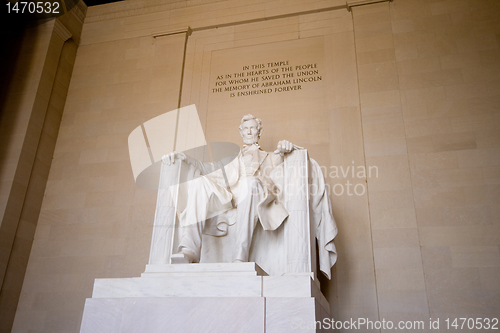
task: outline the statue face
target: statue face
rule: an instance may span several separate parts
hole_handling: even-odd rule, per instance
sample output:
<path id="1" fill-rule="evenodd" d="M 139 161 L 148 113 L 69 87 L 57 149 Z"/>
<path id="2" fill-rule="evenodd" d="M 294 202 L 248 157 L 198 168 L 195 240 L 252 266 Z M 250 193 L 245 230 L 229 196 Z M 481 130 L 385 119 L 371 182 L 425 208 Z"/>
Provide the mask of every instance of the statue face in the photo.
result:
<path id="1" fill-rule="evenodd" d="M 259 137 L 258 132 L 258 125 L 256 121 L 252 119 L 244 122 L 241 127 L 240 132 L 241 135 L 243 139 L 244 144 L 249 145 L 253 144 L 258 142 Z"/>

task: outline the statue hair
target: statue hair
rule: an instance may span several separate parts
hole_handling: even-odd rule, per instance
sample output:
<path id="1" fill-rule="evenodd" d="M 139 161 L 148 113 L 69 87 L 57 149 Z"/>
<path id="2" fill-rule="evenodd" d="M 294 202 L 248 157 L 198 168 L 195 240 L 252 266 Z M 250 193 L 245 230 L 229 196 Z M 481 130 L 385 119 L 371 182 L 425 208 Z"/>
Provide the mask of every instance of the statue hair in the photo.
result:
<path id="1" fill-rule="evenodd" d="M 250 114 L 248 114 L 242 117 L 241 123 L 239 127 L 240 131 L 241 131 L 243 123 L 250 120 L 254 120 L 257 122 L 258 132 L 259 138 L 261 135 L 263 130 L 263 126 L 260 118 L 256 118 L 256 117 Z"/>

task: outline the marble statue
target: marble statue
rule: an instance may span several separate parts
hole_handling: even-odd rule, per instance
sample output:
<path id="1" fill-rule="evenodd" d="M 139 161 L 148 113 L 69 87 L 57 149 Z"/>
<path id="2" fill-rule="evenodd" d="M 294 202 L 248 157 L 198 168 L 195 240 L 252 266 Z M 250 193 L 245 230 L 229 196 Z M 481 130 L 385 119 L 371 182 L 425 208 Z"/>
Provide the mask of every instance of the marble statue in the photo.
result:
<path id="1" fill-rule="evenodd" d="M 305 149 L 285 140 L 279 142 L 274 152 L 266 152 L 261 149 L 258 143 L 263 128 L 261 120 L 249 114 L 243 117 L 239 128 L 243 141 L 243 147 L 237 156 L 214 163 L 203 163 L 181 152 L 173 152 L 162 157 L 164 165 L 169 166 L 181 161 L 198 172 L 198 176 L 188 181 L 184 209 L 178 213 L 178 240 L 172 250 L 171 263 L 189 263 L 200 262 L 203 235 L 223 236 L 227 234 L 228 226 L 232 226 L 234 234 L 231 262 L 247 262 L 256 227 L 259 222 L 265 232 L 277 230 L 282 224 L 291 223 L 289 216 L 299 205 L 301 214 L 300 223 L 290 228 L 292 235 L 288 237 L 289 258 L 309 256 L 314 253 L 313 261 L 309 260 L 308 268 L 288 268 L 288 271 L 309 271 L 315 269 L 315 250 L 314 239 L 318 241 L 320 268 L 329 278 L 331 268 L 336 260 L 336 251 L 333 240 L 338 232 L 331 211 L 331 205 L 319 164 L 308 158 Z M 294 204 L 287 209 L 284 197 L 287 191 L 293 191 L 292 186 L 284 184 L 284 161 L 295 151 L 303 151 L 302 158 L 309 171 L 301 176 L 302 186 L 308 188 L 313 183 L 318 193 L 300 193 L 300 201 L 290 201 Z M 302 260 L 290 259 L 289 265 L 295 266 Z"/>
<path id="2" fill-rule="evenodd" d="M 235 207 L 237 211 L 237 222 L 235 226 L 237 235 L 233 255 L 233 262 L 248 262 L 249 250 L 254 229 L 259 220 L 264 230 L 276 230 L 287 217 L 288 213 L 282 203 L 278 201 L 276 190 L 269 174 L 275 167 L 283 162 L 283 156 L 298 147 L 286 140 L 280 141 L 275 152 L 266 152 L 260 149 L 258 142 L 263 128 L 260 119 L 249 114 L 243 117 L 239 128 L 244 144 L 233 168 L 220 180 L 214 172 L 216 166 L 212 163 L 202 163 L 182 153 L 174 152 L 163 157 L 163 161 L 168 165 L 179 159 L 197 168 L 204 176 L 191 181 L 189 185 L 187 205 L 181 216 L 184 226 L 189 226 L 182 229 L 178 251 L 190 262 L 199 261 L 204 223 L 216 212 L 220 212 Z"/>

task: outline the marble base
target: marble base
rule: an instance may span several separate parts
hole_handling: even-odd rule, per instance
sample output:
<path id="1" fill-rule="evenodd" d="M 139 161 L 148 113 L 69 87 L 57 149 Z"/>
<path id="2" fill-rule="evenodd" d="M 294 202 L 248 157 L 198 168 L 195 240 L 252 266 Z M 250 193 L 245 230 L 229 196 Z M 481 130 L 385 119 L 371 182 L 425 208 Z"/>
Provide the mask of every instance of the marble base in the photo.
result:
<path id="1" fill-rule="evenodd" d="M 171 265 L 173 264 L 164 264 L 146 265 L 146 271 L 140 275 L 143 277 L 148 276 L 175 276 L 198 275 L 202 274 L 204 276 L 210 275 L 213 276 L 267 276 L 268 274 L 254 262 L 245 262 L 243 263 L 211 263 L 179 264 Z"/>
<path id="2" fill-rule="evenodd" d="M 87 299 L 80 333 L 136 333 L 200 332 L 264 332 L 264 318 L 265 300 L 259 297 L 231 298 L 191 297 L 169 298 L 123 298 Z"/>
<path id="3" fill-rule="evenodd" d="M 321 332 L 310 327 L 312 323 L 329 316 L 329 305 L 310 275 L 268 276 L 256 263 L 226 263 L 222 264 L 200 264 L 148 265 L 145 271 L 140 278 L 96 279 L 92 298 L 86 300 L 80 333 L 113 333 L 146 332 L 150 333 L 181 332 L 286 332 L 290 331 L 305 332 Z"/>

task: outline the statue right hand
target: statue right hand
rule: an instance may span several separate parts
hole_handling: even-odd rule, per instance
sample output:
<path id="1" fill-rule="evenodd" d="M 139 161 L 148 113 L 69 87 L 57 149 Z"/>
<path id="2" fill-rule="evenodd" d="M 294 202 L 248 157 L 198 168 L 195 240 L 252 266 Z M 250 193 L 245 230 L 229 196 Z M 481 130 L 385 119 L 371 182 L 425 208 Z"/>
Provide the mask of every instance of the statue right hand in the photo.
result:
<path id="1" fill-rule="evenodd" d="M 175 152 L 175 151 L 171 153 L 163 156 L 162 159 L 163 163 L 167 165 L 170 165 L 175 163 L 175 160 L 186 160 L 186 155 L 183 153 Z"/>

